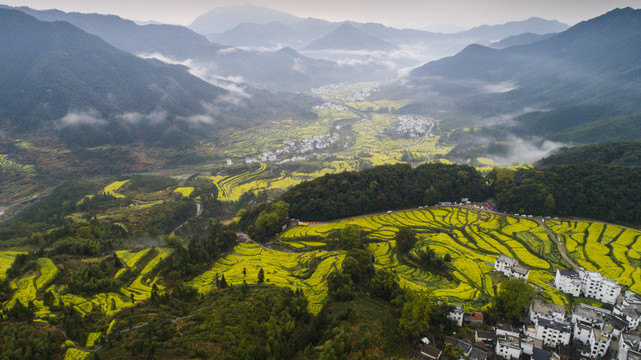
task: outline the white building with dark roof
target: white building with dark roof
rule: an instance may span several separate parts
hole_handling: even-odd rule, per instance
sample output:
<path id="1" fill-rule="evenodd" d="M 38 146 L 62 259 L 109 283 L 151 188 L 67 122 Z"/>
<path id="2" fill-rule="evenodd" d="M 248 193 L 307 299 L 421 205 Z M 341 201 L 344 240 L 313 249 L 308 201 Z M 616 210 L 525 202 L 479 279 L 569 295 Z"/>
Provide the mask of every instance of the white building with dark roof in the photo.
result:
<path id="1" fill-rule="evenodd" d="M 614 305 L 621 291 L 621 285 L 615 281 L 607 278 L 597 272 L 583 271 L 582 274 L 583 283 L 582 288 L 582 292 L 584 296 L 596 299 L 602 302 Z"/>
<path id="2" fill-rule="evenodd" d="M 521 278 L 527 281 L 529 274 L 529 269 L 518 265 L 518 261 L 512 258 L 502 254 L 499 254 L 496 258 L 493 271 L 494 270 L 502 273 L 506 276 L 511 278 L 515 277 L 517 278 Z"/>
<path id="3" fill-rule="evenodd" d="M 625 333 L 620 336 L 619 342 L 619 346 L 617 360 L 622 360 L 641 359 L 640 354 L 641 356 L 641 338 L 637 335 L 625 334 Z"/>
<path id="4" fill-rule="evenodd" d="M 577 271 L 557 270 L 554 282 L 556 288 L 563 292 L 577 297 L 582 295 L 588 297 L 596 299 L 602 302 L 614 305 L 616 302 L 621 290 L 621 285 L 617 282 L 607 278 L 597 272 L 581 270 Z"/>
<path id="5" fill-rule="evenodd" d="M 548 346 L 555 347 L 558 345 L 569 345 L 572 335 L 572 327 L 569 322 L 563 321 L 549 320 L 545 318 L 539 318 L 536 327 L 536 338 L 542 339 L 544 344 Z"/>
<path id="6" fill-rule="evenodd" d="M 497 336 L 495 351 L 496 355 L 505 359 L 518 359 L 521 357 L 522 351 L 519 337 L 516 337 L 507 335 Z"/>
<path id="7" fill-rule="evenodd" d="M 545 302 L 545 301 L 537 299 L 533 299 L 530 308 L 529 313 L 530 321 L 535 325 L 540 317 L 549 320 L 560 321 L 566 321 L 566 314 L 565 307 L 560 305 Z"/>
<path id="8" fill-rule="evenodd" d="M 554 284 L 557 289 L 565 293 L 570 294 L 573 296 L 578 297 L 580 296 L 583 282 L 582 278 L 579 272 L 574 271 L 560 270 L 557 269 Z"/>
<path id="9" fill-rule="evenodd" d="M 637 329 L 641 320 L 641 305 L 625 305 L 621 304 L 614 307 L 613 313 L 619 316 L 624 319 L 627 323 L 628 330 L 633 330 Z"/>

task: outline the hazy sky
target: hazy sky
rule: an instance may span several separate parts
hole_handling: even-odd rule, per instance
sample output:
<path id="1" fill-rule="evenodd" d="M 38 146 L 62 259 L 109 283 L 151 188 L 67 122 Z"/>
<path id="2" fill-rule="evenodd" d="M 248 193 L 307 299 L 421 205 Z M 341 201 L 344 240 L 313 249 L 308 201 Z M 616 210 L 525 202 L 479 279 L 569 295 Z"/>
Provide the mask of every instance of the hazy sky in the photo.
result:
<path id="1" fill-rule="evenodd" d="M 211 0 L 45 0 L 5 0 L 5 4 L 12 6 L 27 6 L 37 9 L 47 9 L 56 8 L 64 11 L 91 12 L 106 14 L 115 14 L 128 19 L 145 21 L 153 20 L 165 23 L 188 25 L 198 16 L 216 7 L 239 5 L 248 3 L 288 12 L 301 17 L 315 17 L 333 21 L 352 20 L 362 22 L 380 22 L 390 26 L 401 27 L 421 27 L 445 24 L 451 24 L 463 27 L 469 27 L 485 24 L 495 24 L 515 20 L 523 20 L 532 16 L 559 20 L 570 25 L 599 15 L 617 7 L 626 7 L 641 8 L 641 0 L 381 0 Z"/>

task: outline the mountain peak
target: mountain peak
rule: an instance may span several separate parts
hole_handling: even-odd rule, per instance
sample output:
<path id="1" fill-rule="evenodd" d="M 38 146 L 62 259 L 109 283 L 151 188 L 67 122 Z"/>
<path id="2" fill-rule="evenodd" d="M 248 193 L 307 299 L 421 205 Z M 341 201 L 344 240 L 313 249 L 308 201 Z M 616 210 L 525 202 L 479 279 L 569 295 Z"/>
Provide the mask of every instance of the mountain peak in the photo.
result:
<path id="1" fill-rule="evenodd" d="M 337 28 L 325 36 L 310 43 L 305 49 L 308 50 L 324 50 L 331 49 L 354 50 L 367 50 L 371 51 L 384 50 L 392 50 L 397 49 L 397 46 L 372 35 L 366 33 L 358 29 L 349 23 L 345 22 Z"/>
<path id="2" fill-rule="evenodd" d="M 201 34 L 218 34 L 234 28 L 242 23 L 254 23 L 263 25 L 275 22 L 279 22 L 285 25 L 289 25 L 304 20 L 288 13 L 263 7 L 246 4 L 245 5 L 216 8 L 196 18 L 188 27 Z"/>

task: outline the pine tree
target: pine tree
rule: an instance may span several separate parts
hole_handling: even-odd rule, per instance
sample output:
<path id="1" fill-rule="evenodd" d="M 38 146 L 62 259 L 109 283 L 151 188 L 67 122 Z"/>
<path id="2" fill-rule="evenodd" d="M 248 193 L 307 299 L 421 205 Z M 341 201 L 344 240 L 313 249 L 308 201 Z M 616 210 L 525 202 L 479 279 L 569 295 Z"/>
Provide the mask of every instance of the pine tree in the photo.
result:
<path id="1" fill-rule="evenodd" d="M 223 289 L 227 287 L 228 285 L 224 276 L 224 274 L 223 274 L 220 279 L 219 284 L 219 288 Z"/>
<path id="2" fill-rule="evenodd" d="M 264 283 L 264 271 L 261 267 L 258 273 L 258 282 L 259 284 Z"/>

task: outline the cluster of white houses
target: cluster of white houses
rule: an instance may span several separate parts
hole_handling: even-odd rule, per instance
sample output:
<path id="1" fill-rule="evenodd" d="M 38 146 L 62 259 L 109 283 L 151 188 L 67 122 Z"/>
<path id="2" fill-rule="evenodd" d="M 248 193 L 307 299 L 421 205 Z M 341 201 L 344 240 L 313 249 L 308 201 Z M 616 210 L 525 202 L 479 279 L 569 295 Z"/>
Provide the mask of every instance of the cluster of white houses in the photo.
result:
<path id="1" fill-rule="evenodd" d="M 641 337 L 637 330 L 641 321 L 641 296 L 627 290 L 622 297 L 620 284 L 597 273 L 583 270 L 575 271 L 567 271 L 557 270 L 554 284 L 559 290 L 577 297 L 582 296 L 596 299 L 604 303 L 613 305 L 612 310 L 583 304 L 576 305 L 570 314 L 566 313 L 565 307 L 538 300 L 533 301 L 529 311 L 529 321 L 520 330 L 507 327 L 499 327 L 489 331 L 476 330 L 474 345 L 450 338 L 449 342 L 461 346 L 469 359 L 482 360 L 494 358 L 547 360 L 554 359 L 592 359 L 603 358 L 621 360 L 641 360 Z M 498 255 L 493 268 L 509 277 L 528 278 L 529 270 L 518 265 L 517 261 L 505 255 Z M 457 306 L 448 316 L 457 322 L 459 326 L 466 324 L 471 326 L 480 325 L 477 321 L 469 321 L 476 317 L 476 313 L 466 314 L 461 306 Z M 440 350 L 425 344 L 421 353 L 421 359 L 435 360 L 441 356 Z"/>

